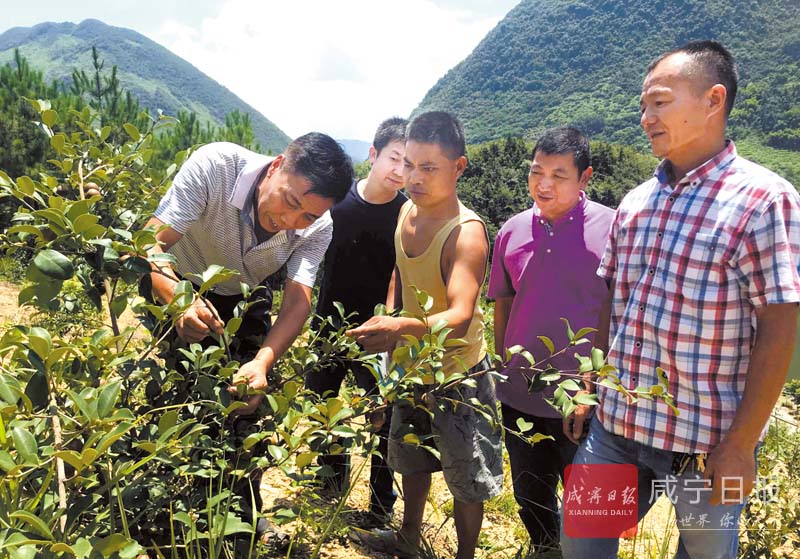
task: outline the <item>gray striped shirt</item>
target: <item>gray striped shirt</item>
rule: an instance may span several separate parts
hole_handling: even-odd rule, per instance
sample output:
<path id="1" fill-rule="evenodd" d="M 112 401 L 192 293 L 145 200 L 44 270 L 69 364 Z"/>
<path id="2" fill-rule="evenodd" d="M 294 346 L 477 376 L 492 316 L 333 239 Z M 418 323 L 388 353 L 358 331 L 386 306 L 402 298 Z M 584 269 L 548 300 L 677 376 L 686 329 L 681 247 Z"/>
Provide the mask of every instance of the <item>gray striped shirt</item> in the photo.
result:
<path id="1" fill-rule="evenodd" d="M 332 236 L 332 221 L 328 211 L 304 230 L 282 230 L 263 243 L 258 244 L 254 227 L 253 191 L 258 175 L 274 158 L 255 153 L 235 144 L 222 142 L 208 144 L 195 151 L 183 165 L 156 210 L 154 216 L 184 236 L 168 250 L 177 258 L 176 271 L 183 276 L 187 274 L 202 274 L 212 263 L 238 271 L 240 275 L 215 286 L 215 292 L 225 295 L 241 294 L 240 281 L 254 287 L 287 263 L 287 277 L 309 287 L 314 285 L 317 272 Z"/>

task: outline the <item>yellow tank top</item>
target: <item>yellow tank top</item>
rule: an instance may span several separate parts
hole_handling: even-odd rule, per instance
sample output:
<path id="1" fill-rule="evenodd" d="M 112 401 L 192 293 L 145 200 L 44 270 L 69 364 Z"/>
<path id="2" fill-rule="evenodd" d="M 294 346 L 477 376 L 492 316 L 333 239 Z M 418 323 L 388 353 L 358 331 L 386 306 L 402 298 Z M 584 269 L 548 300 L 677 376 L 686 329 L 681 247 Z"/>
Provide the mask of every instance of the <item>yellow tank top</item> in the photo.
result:
<path id="1" fill-rule="evenodd" d="M 459 225 L 471 221 L 483 222 L 477 214 L 459 202 L 460 212 L 436 232 L 426 250 L 416 258 L 407 256 L 402 244 L 402 226 L 414 204 L 409 200 L 402 208 L 399 216 L 394 238 L 396 254 L 396 261 L 402 284 L 403 310 L 418 316 L 424 315 L 413 287 L 425 292 L 433 298 L 433 305 L 428 314 L 443 313 L 447 308 L 446 286 L 441 275 L 441 259 L 443 247 L 451 232 Z M 448 348 L 443 358 L 443 368 L 445 373 L 463 372 L 479 363 L 486 355 L 486 346 L 483 334 L 483 315 L 479 302 L 480 290 L 474 306 L 473 315 L 466 334 L 463 338 L 467 344 Z"/>

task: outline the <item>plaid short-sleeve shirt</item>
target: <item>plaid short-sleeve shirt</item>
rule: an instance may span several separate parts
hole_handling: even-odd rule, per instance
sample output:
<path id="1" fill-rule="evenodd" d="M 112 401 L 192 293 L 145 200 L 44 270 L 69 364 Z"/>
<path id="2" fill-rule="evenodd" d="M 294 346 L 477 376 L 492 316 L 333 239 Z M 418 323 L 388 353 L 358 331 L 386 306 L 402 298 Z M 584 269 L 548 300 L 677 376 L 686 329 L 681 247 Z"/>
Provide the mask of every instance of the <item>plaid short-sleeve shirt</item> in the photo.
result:
<path id="1" fill-rule="evenodd" d="M 656 367 L 664 368 L 680 414 L 676 415 L 662 401 L 639 400 L 632 404 L 618 392 L 600 387 L 601 405 L 597 415 L 607 430 L 656 448 L 684 452 L 707 452 L 715 448 L 731 425 L 743 393 L 750 355 L 755 338 L 756 309 L 765 305 L 800 302 L 800 197 L 792 185 L 766 169 L 738 156 L 732 141 L 721 153 L 686 175 L 676 186 L 670 187 L 664 162 L 659 166 L 653 178 L 630 192 L 620 204 L 597 275 L 615 282 L 611 317 L 608 361 L 619 369 L 621 381 L 628 388 L 658 384 Z"/>

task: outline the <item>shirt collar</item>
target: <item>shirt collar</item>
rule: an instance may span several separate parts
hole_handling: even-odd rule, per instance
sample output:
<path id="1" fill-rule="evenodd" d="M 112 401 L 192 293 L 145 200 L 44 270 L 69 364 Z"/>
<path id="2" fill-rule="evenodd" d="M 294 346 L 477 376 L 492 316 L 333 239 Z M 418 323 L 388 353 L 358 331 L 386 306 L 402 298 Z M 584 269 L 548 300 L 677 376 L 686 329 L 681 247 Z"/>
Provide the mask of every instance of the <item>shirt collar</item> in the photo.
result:
<path id="1" fill-rule="evenodd" d="M 256 186 L 255 182 L 259 175 L 267 165 L 271 164 L 275 158 L 267 156 L 259 156 L 259 157 L 247 163 L 237 178 L 236 182 L 229 198 L 229 203 L 238 209 L 245 215 L 249 215 L 252 211 L 252 198 L 253 190 Z"/>
<path id="2" fill-rule="evenodd" d="M 734 141 L 727 139 L 723 150 L 710 159 L 689 172 L 676 184 L 676 188 L 681 186 L 685 188 L 693 188 L 702 184 L 706 179 L 717 174 L 722 169 L 728 166 L 737 155 Z M 657 167 L 654 173 L 654 176 L 662 187 L 669 186 L 669 176 L 668 171 L 670 163 L 668 160 L 664 160 Z"/>

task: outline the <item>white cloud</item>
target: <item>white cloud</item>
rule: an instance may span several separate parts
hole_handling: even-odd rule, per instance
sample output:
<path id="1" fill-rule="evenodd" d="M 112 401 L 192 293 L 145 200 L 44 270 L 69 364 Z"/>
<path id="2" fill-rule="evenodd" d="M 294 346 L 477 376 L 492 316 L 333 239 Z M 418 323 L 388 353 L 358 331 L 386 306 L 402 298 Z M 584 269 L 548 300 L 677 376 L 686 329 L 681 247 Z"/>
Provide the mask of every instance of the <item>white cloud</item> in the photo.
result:
<path id="1" fill-rule="evenodd" d="M 407 0 L 401 3 L 387 0 L 295 0 L 291 2 L 272 0 L 229 0 L 219 8 L 216 16 L 204 18 L 198 29 L 172 20 L 166 21 L 150 36 L 230 89 L 293 137 L 312 130 L 319 130 L 340 138 L 370 139 L 380 120 L 393 115 L 408 116 L 430 87 L 450 68 L 466 57 L 485 35 L 500 20 L 498 16 L 452 7 L 442 7 L 430 0 Z"/>

